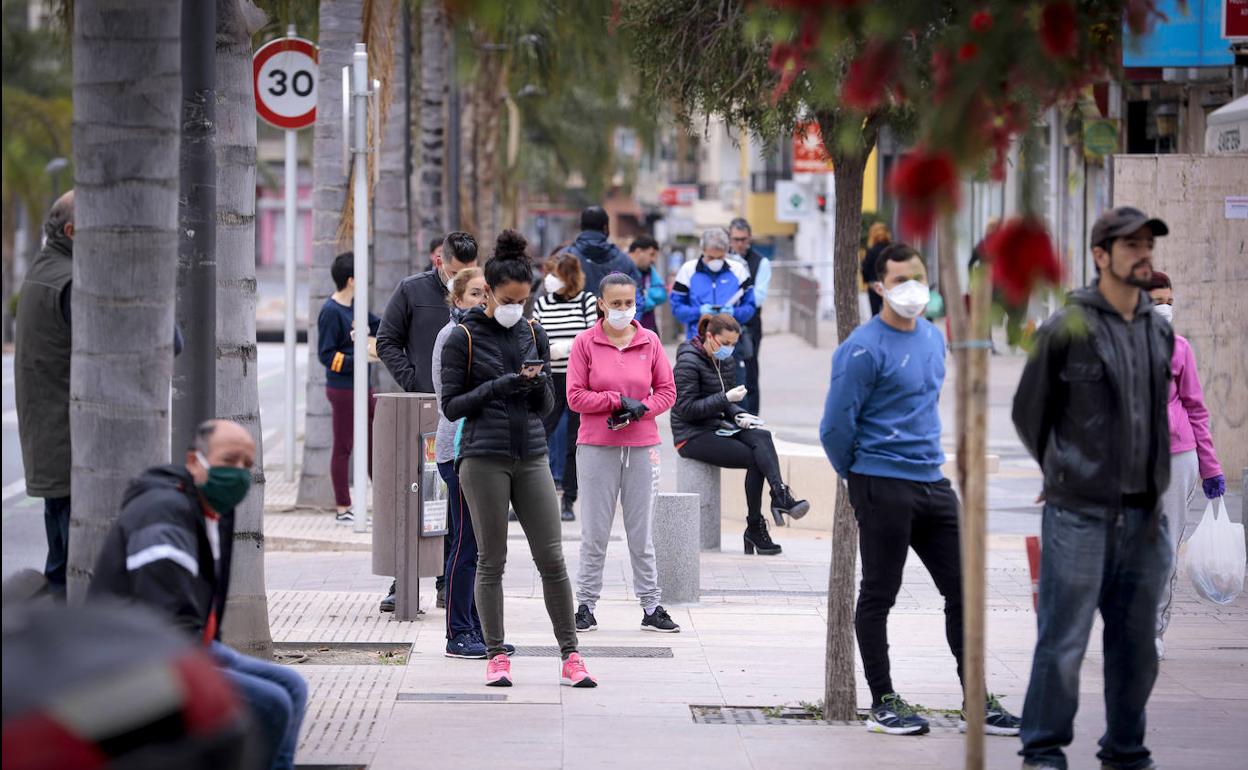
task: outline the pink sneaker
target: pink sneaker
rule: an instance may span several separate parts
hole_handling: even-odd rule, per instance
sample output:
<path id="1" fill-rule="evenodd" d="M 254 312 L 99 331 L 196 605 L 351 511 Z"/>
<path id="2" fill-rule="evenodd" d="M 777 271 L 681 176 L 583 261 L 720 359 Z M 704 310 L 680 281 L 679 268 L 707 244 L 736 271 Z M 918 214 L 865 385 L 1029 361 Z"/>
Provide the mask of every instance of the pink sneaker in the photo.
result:
<path id="1" fill-rule="evenodd" d="M 512 683 L 509 658 L 505 653 L 501 653 L 488 660 L 485 686 L 504 687 L 511 687 Z"/>
<path id="2" fill-rule="evenodd" d="M 579 653 L 574 652 L 564 661 L 562 667 L 561 684 L 578 688 L 592 688 L 597 686 L 595 680 L 591 678 Z"/>

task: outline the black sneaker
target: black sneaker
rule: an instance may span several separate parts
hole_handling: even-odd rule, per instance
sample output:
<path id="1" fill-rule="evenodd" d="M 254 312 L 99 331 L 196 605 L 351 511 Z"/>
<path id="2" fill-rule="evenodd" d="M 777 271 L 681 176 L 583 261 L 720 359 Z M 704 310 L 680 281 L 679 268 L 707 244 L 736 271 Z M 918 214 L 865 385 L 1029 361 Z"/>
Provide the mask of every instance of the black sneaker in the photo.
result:
<path id="1" fill-rule="evenodd" d="M 873 706 L 866 721 L 867 730 L 873 732 L 895 735 L 921 735 L 930 731 L 929 723 L 898 695 L 893 693 L 883 696 L 881 705 Z"/>
<path id="2" fill-rule="evenodd" d="M 469 659 L 487 659 L 487 647 L 476 636 L 474 632 L 461 632 L 448 641 L 444 653 L 445 657 Z"/>
<path id="3" fill-rule="evenodd" d="M 679 633 L 680 627 L 673 621 L 668 613 L 662 606 L 657 606 L 653 612 L 649 614 L 643 613 L 643 617 L 641 623 L 641 630 L 668 633 Z"/>
<path id="4" fill-rule="evenodd" d="M 379 607 L 381 612 L 395 612 L 396 596 L 396 582 L 392 582 L 388 593 L 381 601 Z"/>
<path id="5" fill-rule="evenodd" d="M 504 642 L 502 646 L 504 653 L 510 656 L 514 655 L 516 651 L 516 647 L 509 643 Z M 473 638 L 484 646 L 485 644 L 482 631 L 477 629 L 472 632 Z"/>
<path id="6" fill-rule="evenodd" d="M 575 621 L 577 630 L 583 632 L 597 630 L 597 625 L 596 620 L 593 614 L 585 604 L 581 604 L 576 612 Z"/>
<path id="7" fill-rule="evenodd" d="M 995 695 L 988 694 L 985 712 L 985 735 L 1014 736 L 1020 735 L 1021 719 L 1007 711 Z M 959 721 L 958 725 L 960 732 L 966 732 L 967 726 L 964 712 Z"/>
<path id="8" fill-rule="evenodd" d="M 561 512 L 560 516 L 561 520 L 565 522 L 574 521 L 576 518 L 573 508 L 574 500 L 570 500 L 564 497 L 561 504 Z"/>

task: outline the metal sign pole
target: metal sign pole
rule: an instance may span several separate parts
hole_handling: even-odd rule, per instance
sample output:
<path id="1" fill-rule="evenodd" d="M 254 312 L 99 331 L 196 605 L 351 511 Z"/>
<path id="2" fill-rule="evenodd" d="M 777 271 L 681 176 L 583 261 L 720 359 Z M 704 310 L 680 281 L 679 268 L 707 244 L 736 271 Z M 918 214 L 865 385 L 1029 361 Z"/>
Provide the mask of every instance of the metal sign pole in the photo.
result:
<path id="1" fill-rule="evenodd" d="M 285 311 L 283 341 L 285 358 L 285 394 L 286 398 L 284 420 L 284 477 L 291 482 L 297 478 L 295 471 L 296 379 L 296 283 L 297 181 L 297 131 L 285 130 Z M 293 36 L 293 26 L 290 31 Z"/>
<path id="2" fill-rule="evenodd" d="M 354 139 L 353 197 L 354 229 L 354 279 L 356 288 L 354 296 L 353 445 L 353 507 L 355 512 L 354 531 L 360 533 L 368 531 L 368 457 L 371 450 L 368 438 L 368 415 L 369 383 L 368 348 L 369 326 L 368 304 L 369 294 L 368 223 L 367 129 L 369 86 L 367 54 L 364 43 L 356 43 L 352 61 L 352 119 Z"/>

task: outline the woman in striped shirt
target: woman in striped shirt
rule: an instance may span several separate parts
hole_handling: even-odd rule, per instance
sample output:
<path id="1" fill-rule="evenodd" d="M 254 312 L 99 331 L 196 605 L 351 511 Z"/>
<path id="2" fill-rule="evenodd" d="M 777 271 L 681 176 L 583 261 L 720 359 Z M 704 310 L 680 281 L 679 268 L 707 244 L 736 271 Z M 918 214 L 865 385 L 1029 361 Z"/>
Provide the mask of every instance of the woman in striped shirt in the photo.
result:
<path id="1" fill-rule="evenodd" d="M 548 437 L 555 431 L 565 410 L 567 411 L 566 439 L 567 450 L 562 482 L 563 492 L 561 507 L 562 521 L 574 521 L 573 505 L 577 499 L 576 452 L 580 419 L 578 414 L 567 407 L 566 392 L 568 360 L 575 336 L 595 325 L 598 318 L 594 294 L 584 290 L 584 277 L 578 256 L 562 251 L 549 257 L 545 264 L 544 292 L 537 300 L 534 310 L 534 317 L 546 332 L 550 341 L 551 365 L 556 401 L 556 407 L 543 419 Z"/>

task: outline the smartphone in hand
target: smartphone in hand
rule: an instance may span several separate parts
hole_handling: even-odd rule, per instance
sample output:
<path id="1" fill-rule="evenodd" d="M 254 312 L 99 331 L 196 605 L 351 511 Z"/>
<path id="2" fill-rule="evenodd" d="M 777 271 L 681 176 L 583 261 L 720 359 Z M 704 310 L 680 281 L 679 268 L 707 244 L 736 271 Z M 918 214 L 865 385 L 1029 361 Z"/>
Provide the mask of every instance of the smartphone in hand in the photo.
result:
<path id="1" fill-rule="evenodd" d="M 530 379 L 538 376 L 542 371 L 545 364 L 544 360 L 538 359 L 531 359 L 523 362 L 522 367 L 520 372 L 521 376 Z"/>

